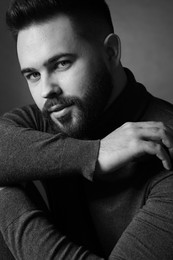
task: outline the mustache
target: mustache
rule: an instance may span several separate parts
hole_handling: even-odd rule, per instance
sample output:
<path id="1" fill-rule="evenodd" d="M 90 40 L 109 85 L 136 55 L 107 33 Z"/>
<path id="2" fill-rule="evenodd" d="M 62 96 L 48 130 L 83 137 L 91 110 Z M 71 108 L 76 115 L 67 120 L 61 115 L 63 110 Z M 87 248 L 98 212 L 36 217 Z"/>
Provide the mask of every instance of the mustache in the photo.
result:
<path id="1" fill-rule="evenodd" d="M 74 97 L 57 97 L 59 98 L 53 97 L 55 98 L 47 99 L 42 110 L 42 112 L 45 117 L 49 117 L 50 112 L 49 111 L 49 110 L 51 107 L 56 105 L 61 106 L 68 106 L 75 105 L 81 108 L 82 106 L 82 104 L 80 100 L 78 99 L 80 98 Z"/>

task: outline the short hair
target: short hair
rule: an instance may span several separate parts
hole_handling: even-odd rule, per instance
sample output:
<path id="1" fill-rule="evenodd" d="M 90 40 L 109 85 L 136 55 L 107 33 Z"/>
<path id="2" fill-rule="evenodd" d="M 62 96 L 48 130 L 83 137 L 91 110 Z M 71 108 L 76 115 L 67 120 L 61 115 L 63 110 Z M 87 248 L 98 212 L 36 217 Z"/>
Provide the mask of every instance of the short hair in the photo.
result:
<path id="1" fill-rule="evenodd" d="M 81 24 L 81 19 L 85 20 L 87 16 L 90 23 L 96 21 L 96 19 L 101 19 L 109 28 L 110 32 L 114 31 L 111 17 L 109 8 L 105 1 L 106 0 L 12 0 L 6 14 L 6 22 L 8 27 L 16 40 L 19 32 L 19 31 L 31 25 L 31 24 L 43 22 L 50 19 L 58 14 L 64 14 L 68 16 L 74 20 L 78 20 L 78 25 Z"/>

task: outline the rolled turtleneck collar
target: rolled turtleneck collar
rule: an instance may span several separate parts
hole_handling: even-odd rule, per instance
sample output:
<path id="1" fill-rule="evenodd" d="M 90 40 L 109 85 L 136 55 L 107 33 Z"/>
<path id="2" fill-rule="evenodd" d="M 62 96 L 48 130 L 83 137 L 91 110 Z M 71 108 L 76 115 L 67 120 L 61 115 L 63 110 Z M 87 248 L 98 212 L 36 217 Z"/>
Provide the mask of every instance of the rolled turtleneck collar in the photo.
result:
<path id="1" fill-rule="evenodd" d="M 107 135 L 114 130 L 119 127 L 126 122 L 133 122 L 140 121 L 140 119 L 143 114 L 148 103 L 151 98 L 151 96 L 147 91 L 143 85 L 139 83 L 135 80 L 134 76 L 130 70 L 125 68 L 125 70 L 127 77 L 127 83 L 125 88 L 124 89 L 116 99 L 104 113 L 95 124 L 95 126 L 91 129 L 90 133 L 89 138 L 94 139 L 100 139 Z"/>

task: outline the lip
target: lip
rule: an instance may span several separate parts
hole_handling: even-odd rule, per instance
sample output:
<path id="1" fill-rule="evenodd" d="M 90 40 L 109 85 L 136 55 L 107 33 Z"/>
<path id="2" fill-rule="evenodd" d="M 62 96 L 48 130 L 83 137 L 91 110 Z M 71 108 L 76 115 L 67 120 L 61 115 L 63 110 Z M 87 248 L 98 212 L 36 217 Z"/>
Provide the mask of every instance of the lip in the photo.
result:
<path id="1" fill-rule="evenodd" d="M 53 106 L 48 109 L 49 113 L 58 112 L 65 109 L 66 108 L 67 108 L 72 105 L 55 105 Z"/>
<path id="2" fill-rule="evenodd" d="M 71 106 L 73 105 L 70 105 L 66 106 L 68 105 L 63 106 L 65 105 L 61 106 L 63 105 L 59 106 L 61 105 L 57 105 L 52 107 L 51 108 L 49 111 L 50 114 L 52 119 L 56 120 L 61 119 L 63 118 L 64 120 L 68 118 L 69 118 L 69 116 L 71 112 Z"/>

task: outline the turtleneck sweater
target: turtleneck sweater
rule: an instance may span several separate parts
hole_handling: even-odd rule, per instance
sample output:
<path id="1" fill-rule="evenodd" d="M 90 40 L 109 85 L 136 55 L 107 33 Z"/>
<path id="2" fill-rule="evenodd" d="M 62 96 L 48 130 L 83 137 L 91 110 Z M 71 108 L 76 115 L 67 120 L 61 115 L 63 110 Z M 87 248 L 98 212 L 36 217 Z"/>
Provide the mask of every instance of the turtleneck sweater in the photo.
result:
<path id="1" fill-rule="evenodd" d="M 126 70 L 128 81 L 127 86 L 116 100 L 98 120 L 88 134 L 88 140 L 79 140 L 67 137 L 57 133 L 53 133 L 35 105 L 20 108 L 8 113 L 1 118 L 0 127 L 0 144 L 3 149 L 0 154 L 0 184 L 6 185 L 38 179 L 42 180 L 48 196 L 51 212 L 51 220 L 49 213 L 38 204 L 39 198 L 36 203 L 31 192 L 16 187 L 6 188 L 0 192 L 0 229 L 6 243 L 17 259 L 97 259 L 106 258 L 118 260 L 136 260 L 173 259 L 173 172 L 164 170 L 159 160 L 152 156 L 146 156 L 137 161 L 129 163 L 109 176 L 107 180 L 101 181 L 95 177 L 94 172 L 98 155 L 100 140 L 125 122 L 150 121 L 161 121 L 173 128 L 173 105 L 154 97 L 146 91 L 145 87 L 137 82 L 130 71 Z"/>

